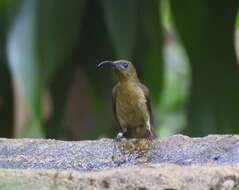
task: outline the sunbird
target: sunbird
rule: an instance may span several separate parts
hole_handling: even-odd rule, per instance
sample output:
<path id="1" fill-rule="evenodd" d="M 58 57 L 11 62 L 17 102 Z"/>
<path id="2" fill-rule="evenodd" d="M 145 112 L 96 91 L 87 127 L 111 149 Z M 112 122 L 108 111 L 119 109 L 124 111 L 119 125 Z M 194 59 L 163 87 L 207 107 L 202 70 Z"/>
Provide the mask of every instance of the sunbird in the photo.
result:
<path id="1" fill-rule="evenodd" d="M 147 87 L 141 83 L 138 77 L 136 70 L 134 66 L 130 61 L 124 60 L 119 60 L 115 61 L 104 61 L 98 64 L 98 68 L 104 65 L 111 65 L 117 78 L 118 82 L 114 87 L 112 91 L 112 97 L 113 109 L 114 115 L 122 131 L 118 133 L 116 139 L 120 140 L 122 137 L 129 138 L 146 138 L 150 139 L 155 138 L 155 134 L 152 125 L 152 114 L 149 97 L 149 91 Z"/>

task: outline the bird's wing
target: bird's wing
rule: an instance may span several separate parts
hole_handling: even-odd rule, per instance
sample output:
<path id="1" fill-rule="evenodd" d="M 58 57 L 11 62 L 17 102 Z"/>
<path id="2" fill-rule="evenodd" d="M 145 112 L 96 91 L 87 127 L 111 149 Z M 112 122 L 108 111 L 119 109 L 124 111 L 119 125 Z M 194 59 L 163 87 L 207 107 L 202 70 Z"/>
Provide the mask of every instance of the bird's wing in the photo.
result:
<path id="1" fill-rule="evenodd" d="M 147 87 L 145 85 L 141 84 L 140 85 L 141 89 L 143 90 L 144 94 L 145 97 L 147 102 L 146 101 L 147 106 L 150 116 L 150 122 L 152 126 L 153 124 L 153 118 L 151 106 L 150 101 L 149 95 L 149 91 Z"/>
<path id="2" fill-rule="evenodd" d="M 113 110 L 115 118 L 117 121 L 120 126 L 119 119 L 117 117 L 116 108 L 116 104 L 117 92 L 118 84 L 116 84 L 113 89 L 112 92 L 112 100 Z"/>

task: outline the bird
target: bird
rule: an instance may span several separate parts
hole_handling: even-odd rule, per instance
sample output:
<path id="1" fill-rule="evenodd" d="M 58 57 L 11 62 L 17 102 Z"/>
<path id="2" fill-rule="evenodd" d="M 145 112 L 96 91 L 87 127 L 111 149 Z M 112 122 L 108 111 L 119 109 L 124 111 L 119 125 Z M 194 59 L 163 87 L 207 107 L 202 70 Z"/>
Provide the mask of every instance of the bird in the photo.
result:
<path id="1" fill-rule="evenodd" d="M 151 105 L 150 107 L 149 90 L 145 85 L 141 83 L 138 77 L 136 70 L 134 66 L 130 61 L 124 60 L 119 60 L 115 61 L 104 61 L 99 63 L 97 67 L 101 67 L 104 65 L 111 65 L 115 74 L 117 79 L 117 83 L 114 87 L 112 91 L 112 100 L 114 116 L 118 123 L 122 131 L 117 134 L 116 139 L 119 140 L 123 138 L 141 138 L 154 139 L 156 136 L 152 126 L 153 125 L 152 116 Z"/>

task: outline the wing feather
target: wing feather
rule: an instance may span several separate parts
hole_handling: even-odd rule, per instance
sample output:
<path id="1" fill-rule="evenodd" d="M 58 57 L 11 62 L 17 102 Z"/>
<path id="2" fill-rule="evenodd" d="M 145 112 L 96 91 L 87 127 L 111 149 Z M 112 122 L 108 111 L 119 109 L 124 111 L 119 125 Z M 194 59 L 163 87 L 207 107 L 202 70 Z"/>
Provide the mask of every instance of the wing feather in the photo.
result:
<path id="1" fill-rule="evenodd" d="M 117 92 L 118 84 L 116 84 L 113 89 L 112 92 L 112 104 L 113 108 L 114 116 L 119 126 L 121 127 L 119 121 L 118 117 L 117 116 L 116 110 L 116 106 Z"/>
<path id="2" fill-rule="evenodd" d="M 147 106 L 150 116 L 150 122 L 152 126 L 153 124 L 153 118 L 151 106 L 150 102 L 150 98 L 148 97 L 150 97 L 148 88 L 144 85 L 142 84 L 140 84 L 141 89 L 143 90 L 144 94 L 145 97 L 147 102 L 146 101 Z"/>

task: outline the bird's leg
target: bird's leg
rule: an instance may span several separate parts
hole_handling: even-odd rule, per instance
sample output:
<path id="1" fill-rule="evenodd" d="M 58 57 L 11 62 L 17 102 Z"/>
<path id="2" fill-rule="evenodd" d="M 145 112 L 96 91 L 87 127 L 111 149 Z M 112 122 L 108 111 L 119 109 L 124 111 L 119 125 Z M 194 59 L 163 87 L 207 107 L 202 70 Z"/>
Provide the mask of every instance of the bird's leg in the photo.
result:
<path id="1" fill-rule="evenodd" d="M 121 141 L 124 136 L 124 133 L 123 132 L 119 132 L 118 134 L 117 132 L 117 135 L 115 139 L 113 139 L 117 142 Z"/>
<path id="2" fill-rule="evenodd" d="M 146 123 L 147 130 L 149 134 L 148 135 L 148 139 L 150 139 L 151 140 L 156 138 L 156 137 L 154 133 L 151 128 L 150 120 L 148 119 Z"/>
<path id="3" fill-rule="evenodd" d="M 148 139 L 152 140 L 156 138 L 156 134 L 155 136 L 154 132 L 150 131 L 148 131 L 149 134 Z"/>
<path id="4" fill-rule="evenodd" d="M 118 143 L 116 142 L 121 142 L 122 138 L 124 138 L 124 132 L 118 132 L 117 135 L 113 140 L 114 144 L 113 153 L 112 160 L 114 160 L 116 156 L 117 151 L 117 147 L 116 147 Z M 117 161 L 116 162 L 117 164 Z"/>
<path id="5" fill-rule="evenodd" d="M 114 141 L 119 142 L 124 138 L 127 131 L 127 127 L 122 127 L 122 132 L 117 133 L 117 135 L 114 140 Z"/>

